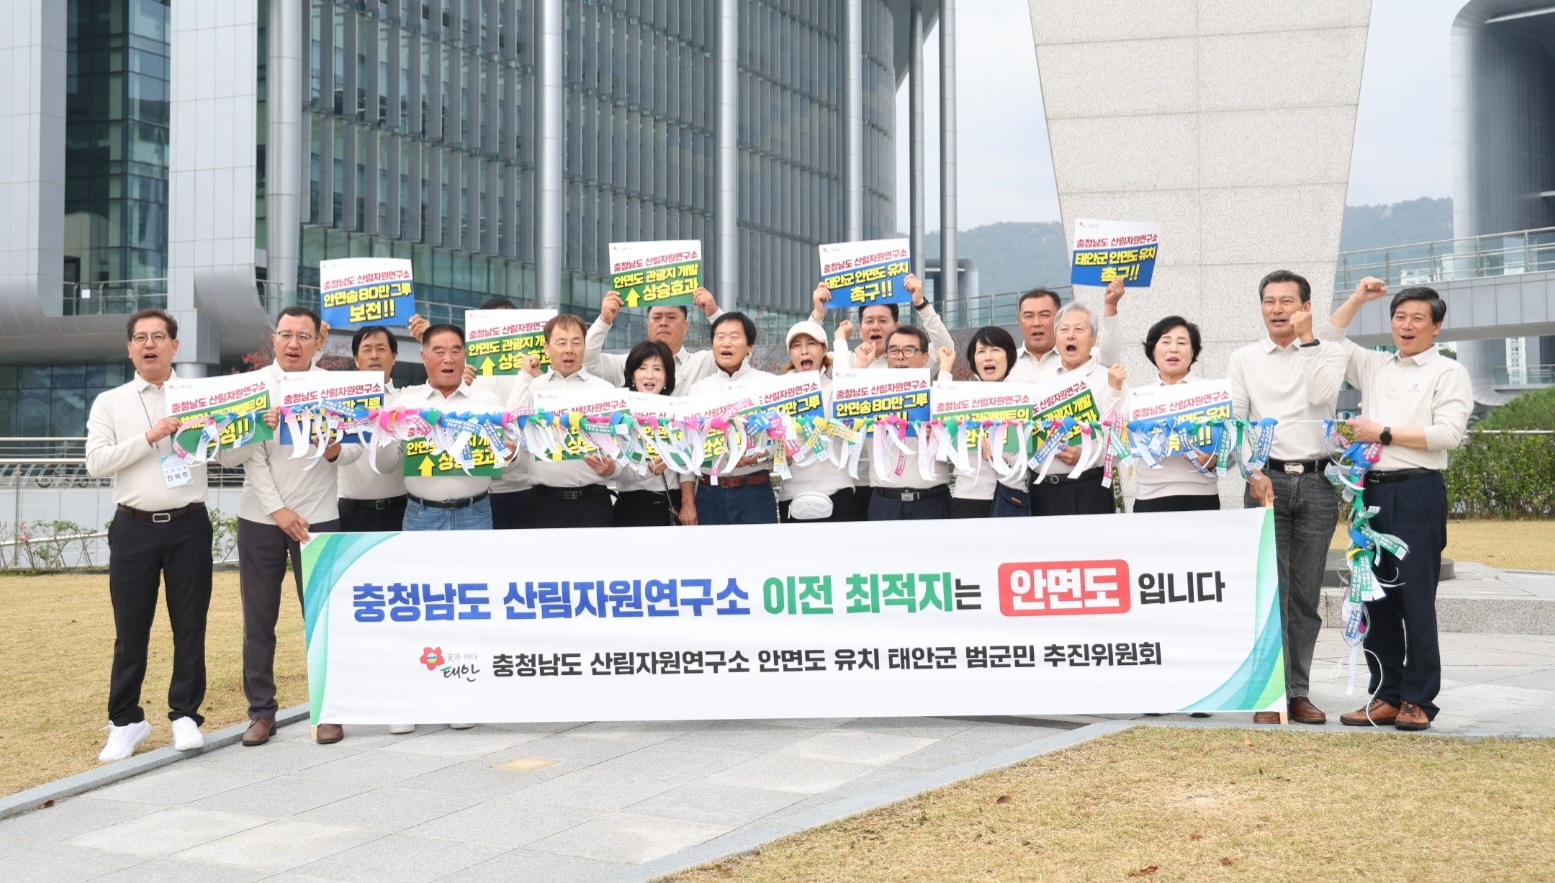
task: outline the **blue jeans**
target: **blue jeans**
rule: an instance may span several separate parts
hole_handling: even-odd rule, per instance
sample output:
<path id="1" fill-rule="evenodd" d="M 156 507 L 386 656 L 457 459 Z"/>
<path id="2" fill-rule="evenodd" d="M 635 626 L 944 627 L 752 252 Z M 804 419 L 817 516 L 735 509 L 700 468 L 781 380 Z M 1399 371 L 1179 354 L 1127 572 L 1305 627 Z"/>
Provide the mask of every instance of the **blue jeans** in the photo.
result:
<path id="1" fill-rule="evenodd" d="M 699 484 L 695 494 L 698 525 L 745 524 L 778 524 L 778 505 L 772 485 L 767 483 L 728 488 Z"/>
<path id="2" fill-rule="evenodd" d="M 1281 608 L 1285 643 L 1287 695 L 1292 698 L 1308 696 L 1310 686 L 1310 671 L 1316 640 L 1322 624 L 1318 610 L 1328 549 L 1338 520 L 1338 498 L 1333 486 L 1322 473 L 1291 474 L 1267 469 L 1275 494 L 1274 519 Z M 1255 508 L 1258 504 L 1244 491 L 1244 508 Z"/>
<path id="3" fill-rule="evenodd" d="M 484 530 L 492 530 L 492 517 L 489 496 L 468 506 L 457 509 L 447 509 L 425 506 L 413 499 L 407 501 L 403 527 L 403 531 Z"/>
<path id="4" fill-rule="evenodd" d="M 1025 488 L 1013 489 L 1000 483 L 995 485 L 992 513 L 992 517 L 1028 517 L 1032 515 L 1030 494 Z"/>

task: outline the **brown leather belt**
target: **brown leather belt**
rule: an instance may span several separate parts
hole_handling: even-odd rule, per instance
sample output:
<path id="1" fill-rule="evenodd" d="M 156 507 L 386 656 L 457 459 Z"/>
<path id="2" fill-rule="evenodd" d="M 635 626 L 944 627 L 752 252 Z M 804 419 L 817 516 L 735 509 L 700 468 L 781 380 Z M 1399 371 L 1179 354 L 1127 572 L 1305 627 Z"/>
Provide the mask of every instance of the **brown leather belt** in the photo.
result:
<path id="1" fill-rule="evenodd" d="M 736 488 L 750 486 L 770 484 L 771 480 L 770 472 L 763 471 L 739 476 L 720 476 L 716 485 L 719 488 Z M 714 486 L 709 476 L 699 476 L 699 483 L 708 486 Z"/>

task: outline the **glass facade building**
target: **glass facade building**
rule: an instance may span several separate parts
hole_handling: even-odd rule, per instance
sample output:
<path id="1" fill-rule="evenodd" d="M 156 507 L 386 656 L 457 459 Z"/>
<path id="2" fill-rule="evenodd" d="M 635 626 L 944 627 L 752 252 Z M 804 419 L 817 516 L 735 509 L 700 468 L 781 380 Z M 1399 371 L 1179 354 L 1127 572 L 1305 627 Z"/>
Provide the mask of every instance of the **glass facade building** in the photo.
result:
<path id="1" fill-rule="evenodd" d="M 710 266 L 737 260 L 733 298 L 773 335 L 809 308 L 818 243 L 847 240 L 850 186 L 860 195 L 862 238 L 895 236 L 895 94 L 909 63 L 903 45 L 909 9 L 939 8 L 927 0 L 242 0 L 214 5 L 188 0 L 22 0 L 39 14 L 38 33 L 14 35 L 0 50 L 41 48 L 60 52 L 69 74 L 61 91 L 41 83 L 29 114 L 63 108 L 60 224 L 44 209 L 34 220 L 58 238 L 38 245 L 23 281 L 0 274 L 0 338 L 13 345 L 0 358 L 0 435 L 80 435 L 91 397 L 124 377 L 123 316 L 143 306 L 166 307 L 181 319 L 181 373 L 227 370 L 264 343 L 270 316 L 287 303 L 316 304 L 319 263 L 332 257 L 389 256 L 412 260 L 422 310 L 433 321 L 460 321 L 464 309 L 501 295 L 524 307 L 550 304 L 592 318 L 607 288 L 609 242 L 699 238 Z M 719 254 L 719 21 L 733 9 L 736 16 L 737 255 Z M 546 133 L 541 28 L 549 13 L 562 23 L 561 132 Z M 849 180 L 849 2 L 859 6 L 862 177 Z M 32 186 L 47 203 L 54 174 L 45 166 L 5 171 L 0 185 Z M 539 291 L 541 243 L 560 244 L 560 291 Z M 539 144 L 553 133 L 562 137 L 560 178 L 542 179 Z M 561 191 L 562 229 L 545 230 L 537 206 L 547 185 Z M 640 318 L 628 316 L 610 342 L 622 347 L 640 332 Z M 42 388 L 85 405 L 41 405 Z M 60 333 L 75 335 L 66 349 L 41 342 Z"/>

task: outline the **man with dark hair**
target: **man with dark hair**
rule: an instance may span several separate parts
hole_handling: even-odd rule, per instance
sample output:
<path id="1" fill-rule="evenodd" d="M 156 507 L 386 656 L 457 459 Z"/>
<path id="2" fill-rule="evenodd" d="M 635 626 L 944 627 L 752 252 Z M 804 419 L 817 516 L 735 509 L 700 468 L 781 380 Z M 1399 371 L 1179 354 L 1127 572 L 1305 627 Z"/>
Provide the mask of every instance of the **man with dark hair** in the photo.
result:
<path id="1" fill-rule="evenodd" d="M 859 309 L 860 342 L 854 356 L 861 361 L 867 357 L 867 367 L 876 368 L 891 367 L 886 351 L 888 339 L 901 326 L 899 304 L 862 305 Z M 907 274 L 903 284 L 912 295 L 912 304 L 920 326 L 935 351 L 942 347 L 955 348 L 954 339 L 932 304 L 925 297 L 921 280 L 915 274 Z M 827 310 L 825 305 L 832 298 L 832 292 L 823 285 L 818 285 L 812 294 L 813 309 L 809 319 L 823 325 Z M 930 365 L 932 375 L 936 366 Z"/>
<path id="2" fill-rule="evenodd" d="M 402 529 L 406 503 L 404 477 L 395 469 L 373 470 L 370 457 L 361 456 L 338 471 L 340 530 L 344 532 L 398 531 Z M 388 401 L 395 393 L 391 375 L 397 359 L 398 346 L 396 338 L 387 326 L 371 325 L 361 327 L 354 333 L 351 344 L 356 369 L 360 371 L 380 371 L 384 379 L 384 402 Z"/>
<path id="3" fill-rule="evenodd" d="M 129 382 L 99 395 L 93 402 L 87 426 L 86 467 L 93 477 L 113 476 L 116 511 L 109 525 L 109 594 L 114 616 L 115 640 L 108 701 L 109 737 L 98 759 L 106 763 L 128 758 L 151 731 L 140 700 L 161 580 L 167 583 L 166 605 L 174 643 L 168 702 L 175 749 L 190 750 L 204 746 L 200 710 L 206 689 L 205 636 L 212 585 L 212 527 L 206 510 L 207 480 L 205 464 L 188 464 L 173 455 L 171 438 L 181 425 L 179 419 L 168 415 L 163 383 L 175 377 L 172 364 L 179 347 L 177 321 L 163 310 L 149 309 L 136 312 L 127 322 L 128 354 L 137 376 Z"/>
<path id="4" fill-rule="evenodd" d="M 750 524 L 778 522 L 778 506 L 769 468 L 762 456 L 746 455 L 734 469 L 721 472 L 716 485 L 705 475 L 696 481 L 684 480 L 681 485 L 681 524 Z M 754 322 L 741 311 L 720 314 L 712 323 L 712 353 L 715 364 L 715 373 L 695 383 L 690 391 L 692 395 L 720 392 L 774 375 L 753 368 L 748 361 L 755 348 L 757 330 Z"/>
<path id="5" fill-rule="evenodd" d="M 1058 294 L 1046 288 L 1036 288 L 1023 293 L 1019 299 L 1017 316 L 1022 332 L 1023 345 L 1006 378 L 1007 382 L 1032 383 L 1048 380 L 1061 374 L 1062 360 L 1058 350 L 1054 322 L 1063 305 Z M 1097 328 L 1096 357 L 1101 365 L 1109 368 L 1120 361 L 1122 334 L 1117 325 L 1118 307 L 1125 290 L 1123 281 L 1112 281 L 1104 293 L 1104 310 Z"/>
<path id="6" fill-rule="evenodd" d="M 613 458 L 595 452 L 578 460 L 547 460 L 536 458 L 528 465 L 534 485 L 521 527 L 528 528 L 573 527 L 610 527 L 613 513 L 606 480 L 619 468 Z M 562 314 L 549 320 L 544 327 L 545 349 L 551 365 L 549 372 L 541 373 L 538 356 L 527 356 L 507 404 L 510 409 L 532 407 L 536 391 L 570 391 L 594 388 L 610 390 L 614 385 L 590 374 L 585 367 L 586 327 L 581 316 Z"/>
<path id="7" fill-rule="evenodd" d="M 274 660 L 282 584 L 290 560 L 299 603 L 303 598 L 300 544 L 314 534 L 339 530 L 337 470 L 359 458 L 362 445 L 330 444 L 320 461 L 293 457 L 277 435 L 269 441 L 242 447 L 218 456 L 225 465 L 243 464 L 246 477 L 239 506 L 237 544 L 244 627 L 243 658 L 243 685 L 249 704 L 250 723 L 241 740 L 246 747 L 266 744 L 274 730 L 277 709 Z M 273 391 L 279 389 L 284 373 L 317 370 L 314 358 L 323 345 L 323 329 L 317 312 L 294 305 L 281 310 L 272 336 L 275 362 L 261 370 Z M 344 737 L 339 724 L 320 723 L 313 734 L 316 742 L 329 745 Z M 279 411 L 274 408 L 265 418 L 274 427 Z"/>
<path id="8" fill-rule="evenodd" d="M 1450 452 L 1461 444 L 1474 401 L 1467 369 L 1439 353 L 1435 345 L 1446 315 L 1446 305 L 1436 291 L 1427 287 L 1407 287 L 1393 297 L 1389 308 L 1395 352 L 1364 350 L 1345 339 L 1345 330 L 1363 304 L 1387 295 L 1384 281 L 1367 276 L 1323 331 L 1324 345 L 1344 348 L 1343 378 L 1363 393 L 1361 416 L 1346 422 L 1356 441 L 1381 444 L 1381 456 L 1364 481 L 1364 503 L 1378 511 L 1369 524 L 1377 530 L 1400 538 L 1408 547 L 1402 558 L 1381 549 L 1374 566 L 1386 597 L 1366 603 L 1367 629 L 1364 639 L 1372 699 L 1365 707 L 1340 715 L 1343 725 L 1392 725 L 1401 730 L 1427 730 L 1439 710 L 1434 701 L 1442 686 L 1435 602 L 1442 554 L 1447 538 L 1447 503 L 1444 475 Z M 1309 377 L 1326 372 L 1329 382 L 1338 382 L 1331 364 L 1310 364 Z"/>
<path id="9" fill-rule="evenodd" d="M 1234 351 L 1226 368 L 1236 417 L 1253 421 L 1271 418 L 1279 421 L 1267 468 L 1249 472 L 1243 507 L 1268 506 L 1274 509 L 1275 540 L 1285 648 L 1287 714 L 1290 720 L 1308 724 L 1324 724 L 1328 718 L 1309 698 L 1311 664 L 1322 621 L 1318 609 L 1327 554 L 1337 520 L 1338 505 L 1335 490 L 1323 472 L 1327 462 L 1321 421 L 1332 418 L 1340 383 L 1330 370 L 1309 381 L 1308 365 L 1325 361 L 1341 372 L 1345 354 L 1339 346 L 1321 343 L 1311 334 L 1310 287 L 1306 279 L 1287 270 L 1272 271 L 1259 282 L 1259 300 L 1268 337 Z M 1258 712 L 1254 723 L 1279 724 L 1279 712 Z"/>
<path id="10" fill-rule="evenodd" d="M 678 395 L 685 395 L 696 381 L 711 375 L 717 371 L 711 352 L 686 350 L 683 345 L 689 327 L 687 307 L 683 305 L 649 307 L 646 319 L 648 339 L 666 344 L 674 355 Z M 586 361 L 583 367 L 593 376 L 618 387 L 626 386 L 628 379 L 624 373 L 625 355 L 605 352 L 606 339 L 624 303 L 618 292 L 610 291 L 603 298 L 599 316 L 590 327 L 585 339 Z M 712 293 L 704 287 L 694 292 L 694 303 L 711 321 L 723 315 Z"/>
<path id="11" fill-rule="evenodd" d="M 944 462 L 934 463 L 933 478 L 924 478 L 920 469 L 922 437 L 903 439 L 912 450 L 906 457 L 900 475 L 894 479 L 883 471 L 894 465 L 871 461 L 873 486 L 869 496 L 867 518 L 871 521 L 949 518 L 951 514 L 949 465 Z M 947 352 L 953 361 L 954 353 L 948 346 L 931 353 L 931 337 L 920 327 L 900 324 L 887 338 L 884 353 L 891 369 L 927 368 L 934 355 Z"/>

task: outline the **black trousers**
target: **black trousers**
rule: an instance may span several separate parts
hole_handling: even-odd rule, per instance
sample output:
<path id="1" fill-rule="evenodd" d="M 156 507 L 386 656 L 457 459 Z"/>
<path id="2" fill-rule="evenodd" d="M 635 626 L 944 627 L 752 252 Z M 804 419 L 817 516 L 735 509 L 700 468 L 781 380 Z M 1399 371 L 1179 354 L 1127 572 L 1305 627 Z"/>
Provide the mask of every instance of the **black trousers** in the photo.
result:
<path id="1" fill-rule="evenodd" d="M 994 503 L 992 499 L 984 500 L 953 497 L 950 502 L 950 517 L 956 519 L 992 517 Z"/>
<path id="2" fill-rule="evenodd" d="M 203 509 L 163 523 L 140 520 L 117 511 L 109 526 L 109 591 L 115 622 L 115 637 L 108 703 L 109 720 L 116 726 L 126 726 L 146 719 L 140 701 L 161 581 L 167 582 L 166 603 L 174 644 L 172 673 L 168 690 L 169 719 L 187 717 L 202 725 L 205 719 L 199 712 L 207 687 L 205 644 L 208 611 L 212 588 L 212 527 L 207 513 Z"/>
<path id="3" fill-rule="evenodd" d="M 845 522 L 856 521 L 858 488 L 849 487 L 837 491 L 829 495 L 832 505 L 832 514 L 826 518 L 803 521 L 796 521 L 790 518 L 790 501 L 779 501 L 779 517 L 781 523 L 802 523 Z"/>
<path id="4" fill-rule="evenodd" d="M 869 517 L 869 521 L 945 519 L 951 517 L 951 498 L 947 487 L 940 493 L 911 501 L 904 501 L 887 493 L 877 492 L 871 494 Z"/>
<path id="5" fill-rule="evenodd" d="M 249 719 L 274 718 L 278 709 L 274 673 L 276 630 L 280 608 L 282 587 L 289 562 L 292 569 L 299 605 L 303 598 L 300 545 L 277 526 L 238 518 L 237 542 L 239 561 L 240 587 L 244 627 L 243 650 L 243 687 L 249 702 Z M 309 524 L 313 533 L 339 532 L 339 520 Z"/>
<path id="6" fill-rule="evenodd" d="M 523 528 L 523 513 L 533 495 L 532 490 L 525 490 L 490 494 L 493 529 L 507 530 Z"/>
<path id="7" fill-rule="evenodd" d="M 670 508 L 665 492 L 657 492 L 649 490 L 631 490 L 618 493 L 613 509 L 612 524 L 616 527 L 655 526 L 670 526 L 678 523 L 678 519 L 670 514 Z M 679 492 L 678 487 L 674 492 L 678 498 Z"/>
<path id="8" fill-rule="evenodd" d="M 357 504 L 374 502 L 343 499 L 338 501 L 340 532 L 397 532 L 402 530 L 407 498 L 404 494 L 384 501 L 385 509 L 371 508 Z"/>
<path id="9" fill-rule="evenodd" d="M 1150 499 L 1137 499 L 1133 511 L 1137 513 L 1195 511 L 1215 511 L 1221 508 L 1218 494 L 1182 494 Z"/>
<path id="10" fill-rule="evenodd" d="M 538 487 L 532 488 L 523 512 L 521 527 L 527 529 L 586 527 L 608 527 L 612 525 L 613 515 L 610 495 L 602 486 L 594 485 L 596 489 L 575 499 L 568 499 L 557 489 Z"/>
<path id="11" fill-rule="evenodd" d="M 1435 602 L 1440 575 L 1441 554 L 1446 544 L 1447 508 L 1444 476 L 1439 471 L 1388 483 L 1366 483 L 1364 503 L 1380 508 L 1370 524 L 1381 532 L 1396 536 L 1408 545 L 1408 553 L 1402 560 L 1383 552 L 1373 568 L 1380 582 L 1387 583 L 1385 598 L 1367 603 L 1368 629 L 1364 642 L 1370 675 L 1369 692 L 1394 705 L 1406 700 L 1419 705 L 1432 720 L 1439 711 L 1433 700 L 1441 689 L 1441 666 Z"/>
<path id="12" fill-rule="evenodd" d="M 1040 483 L 1034 482 L 1031 487 L 1033 516 L 1083 515 L 1088 514 L 1111 514 L 1116 511 L 1112 488 L 1101 485 L 1104 475 L 1102 468 L 1098 467 L 1086 471 L 1076 478 L 1072 478 L 1068 475 L 1048 476 Z"/>

